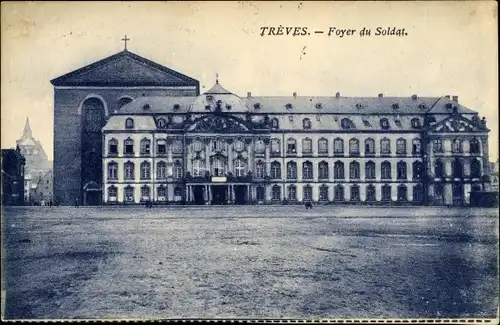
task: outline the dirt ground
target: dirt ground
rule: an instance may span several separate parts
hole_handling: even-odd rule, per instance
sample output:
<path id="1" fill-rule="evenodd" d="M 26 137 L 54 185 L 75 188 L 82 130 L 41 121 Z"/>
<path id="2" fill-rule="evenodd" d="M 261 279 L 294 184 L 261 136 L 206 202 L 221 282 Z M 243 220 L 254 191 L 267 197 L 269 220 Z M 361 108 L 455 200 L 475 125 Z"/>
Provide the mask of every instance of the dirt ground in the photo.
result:
<path id="1" fill-rule="evenodd" d="M 415 207 L 385 208 L 379 207 L 367 208 L 322 206 L 307 210 L 299 206 L 244 206 L 240 207 L 187 207 L 146 209 L 142 207 L 102 208 L 36 207 L 4 208 L 2 215 L 2 284 L 5 295 L 3 317 L 8 319 L 127 318 L 326 318 L 495 318 L 498 304 L 498 211 L 489 209 L 419 208 Z"/>

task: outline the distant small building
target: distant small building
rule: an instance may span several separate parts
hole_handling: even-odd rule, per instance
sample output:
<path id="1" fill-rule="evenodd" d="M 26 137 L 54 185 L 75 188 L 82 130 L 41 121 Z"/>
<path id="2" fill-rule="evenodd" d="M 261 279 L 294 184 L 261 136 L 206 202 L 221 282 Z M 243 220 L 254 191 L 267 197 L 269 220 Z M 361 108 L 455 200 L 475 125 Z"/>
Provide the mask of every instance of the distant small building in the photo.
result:
<path id="1" fill-rule="evenodd" d="M 2 169 L 2 205 L 24 205 L 24 178 L 25 158 L 21 155 L 19 147 L 15 149 L 2 149 L 2 159 L 1 163 Z"/>
<path id="2" fill-rule="evenodd" d="M 53 201 L 53 172 L 51 169 L 37 180 L 36 184 L 33 184 L 33 199 L 37 204 L 46 205 Z"/>

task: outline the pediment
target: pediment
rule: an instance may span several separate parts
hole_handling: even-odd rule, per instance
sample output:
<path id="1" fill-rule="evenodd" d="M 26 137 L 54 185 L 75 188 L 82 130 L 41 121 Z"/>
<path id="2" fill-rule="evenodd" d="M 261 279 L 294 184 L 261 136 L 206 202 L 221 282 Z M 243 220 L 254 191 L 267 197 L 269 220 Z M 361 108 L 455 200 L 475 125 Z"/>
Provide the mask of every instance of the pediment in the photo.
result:
<path id="1" fill-rule="evenodd" d="M 436 124 L 429 127 L 428 131 L 432 133 L 459 133 L 463 132 L 467 133 L 472 132 L 487 132 L 488 130 L 482 123 L 480 120 L 474 122 L 460 115 L 455 114 L 450 117 Z"/>
<path id="2" fill-rule="evenodd" d="M 241 120 L 235 117 L 230 116 L 214 115 L 208 115 L 195 120 L 191 124 L 186 127 L 186 131 L 189 132 L 217 133 L 243 133 L 251 131 L 246 124 Z"/>
<path id="3" fill-rule="evenodd" d="M 52 80 L 51 83 L 55 86 L 184 86 L 189 85 L 196 86 L 200 83 L 198 81 L 173 70 L 139 56 L 128 51 L 123 51 L 114 55 L 74 71 Z"/>

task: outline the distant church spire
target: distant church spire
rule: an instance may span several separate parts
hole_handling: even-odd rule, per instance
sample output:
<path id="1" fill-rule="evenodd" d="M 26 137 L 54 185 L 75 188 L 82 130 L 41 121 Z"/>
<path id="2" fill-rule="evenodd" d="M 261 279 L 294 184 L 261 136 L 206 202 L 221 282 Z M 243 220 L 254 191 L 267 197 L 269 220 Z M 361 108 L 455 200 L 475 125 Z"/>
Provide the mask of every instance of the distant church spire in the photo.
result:
<path id="1" fill-rule="evenodd" d="M 26 119 L 25 126 L 24 128 L 22 137 L 23 139 L 28 138 L 32 138 L 32 131 L 30 127 L 29 118 L 27 117 Z"/>

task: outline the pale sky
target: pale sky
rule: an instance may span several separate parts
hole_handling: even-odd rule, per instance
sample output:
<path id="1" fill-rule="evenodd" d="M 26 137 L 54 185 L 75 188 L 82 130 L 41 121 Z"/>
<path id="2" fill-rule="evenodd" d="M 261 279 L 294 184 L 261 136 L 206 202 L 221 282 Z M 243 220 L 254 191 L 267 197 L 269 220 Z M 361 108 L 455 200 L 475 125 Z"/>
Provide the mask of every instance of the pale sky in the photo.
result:
<path id="1" fill-rule="evenodd" d="M 255 95 L 288 95 L 333 96 L 338 91 L 344 96 L 376 96 L 380 93 L 390 96 L 433 96 L 458 95 L 461 103 L 486 117 L 490 130 L 490 160 L 498 159 L 498 97 L 497 2 L 452 2 L 295 2 L 231 2 L 180 2 L 176 3 L 112 2 L 72 2 L 42 3 L 1 2 L 1 148 L 14 147 L 23 130 L 25 119 L 29 116 L 34 136 L 41 141 L 50 159 L 53 155 L 53 90 L 49 80 L 123 50 L 123 34 L 131 38 L 128 45 L 130 51 L 199 80 L 203 91 L 211 87 L 218 72 L 220 83 L 227 89 L 244 97 L 249 90 Z M 260 27 L 308 27 L 309 36 L 260 36 Z M 378 26 L 404 28 L 408 36 L 373 36 Z M 356 29 L 355 35 L 341 38 L 327 35 L 329 27 Z M 360 37 L 358 33 L 364 27 L 372 29 L 372 37 Z M 324 30 L 325 34 L 315 34 L 313 30 Z"/>

